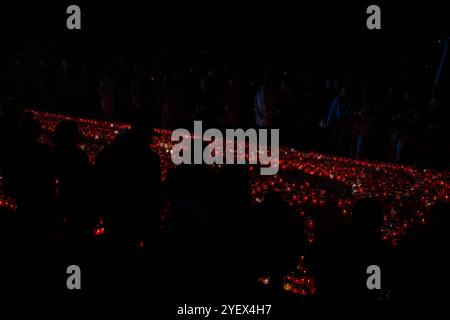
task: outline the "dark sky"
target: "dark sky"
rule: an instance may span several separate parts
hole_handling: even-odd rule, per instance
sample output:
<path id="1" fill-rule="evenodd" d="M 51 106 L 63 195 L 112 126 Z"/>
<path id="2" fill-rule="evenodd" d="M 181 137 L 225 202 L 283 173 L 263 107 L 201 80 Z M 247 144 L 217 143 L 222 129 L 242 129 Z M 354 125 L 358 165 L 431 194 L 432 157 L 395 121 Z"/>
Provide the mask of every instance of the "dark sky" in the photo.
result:
<path id="1" fill-rule="evenodd" d="M 377 2 L 355 1 L 238 1 L 234 0 L 186 1 L 165 0 L 161 2 L 153 1 L 49 1 L 33 1 L 28 3 L 20 0 L 9 3 L 2 1 L 0 5 L 1 34 L 16 34 L 54 38 L 62 41 L 77 40 L 82 35 L 85 40 L 118 41 L 131 42 L 145 38 L 161 46 L 228 46 L 232 43 L 239 43 L 242 47 L 261 45 L 261 41 L 272 43 L 292 45 L 295 39 L 313 39 L 320 38 L 320 41 L 333 41 L 362 35 L 373 36 L 365 27 L 367 3 L 372 4 Z M 429 1 L 418 3 L 414 1 L 389 1 L 389 3 L 378 3 L 382 10 L 382 30 L 377 32 L 413 39 L 428 36 L 443 37 L 449 30 L 446 26 L 448 19 L 447 6 L 441 1 L 434 4 Z M 68 31 L 65 26 L 66 16 L 65 11 L 68 4 L 79 4 L 82 10 L 82 30 L 77 33 Z"/>
<path id="2" fill-rule="evenodd" d="M 419 1 L 357 1 L 268 1 L 220 0 L 200 1 L 196 0 L 184 1 L 166 0 L 162 2 L 152 1 L 40 1 L 26 2 L 19 0 L 8 3 L 0 2 L 0 33 L 2 41 L 2 55 L 13 55 L 22 50 L 44 53 L 57 51 L 62 54 L 79 55 L 86 57 L 131 53 L 145 56 L 154 51 L 168 50 L 179 59 L 190 56 L 187 52 L 205 48 L 220 58 L 231 59 L 237 56 L 244 61 L 273 60 L 282 65 L 285 60 L 294 63 L 299 60 L 306 67 L 319 65 L 328 70 L 333 66 L 345 66 L 352 63 L 354 69 L 382 72 L 393 67 L 399 68 L 396 58 L 412 54 L 417 59 L 429 60 L 435 65 L 440 51 L 437 40 L 450 35 L 448 12 L 445 2 Z M 66 28 L 66 9 L 69 4 L 78 4 L 82 11 L 82 31 L 71 31 Z M 378 4 L 382 11 L 382 30 L 370 31 L 366 29 L 366 9 L 369 4 Z"/>

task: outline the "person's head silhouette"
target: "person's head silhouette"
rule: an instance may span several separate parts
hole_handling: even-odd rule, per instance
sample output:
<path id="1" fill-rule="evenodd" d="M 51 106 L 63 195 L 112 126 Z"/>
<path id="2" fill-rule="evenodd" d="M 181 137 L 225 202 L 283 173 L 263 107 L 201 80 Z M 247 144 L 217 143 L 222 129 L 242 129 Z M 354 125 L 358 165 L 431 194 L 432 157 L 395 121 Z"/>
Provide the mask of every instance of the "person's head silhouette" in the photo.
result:
<path id="1" fill-rule="evenodd" d="M 362 199 L 358 201 L 353 210 L 352 221 L 354 227 L 357 230 L 365 232 L 376 232 L 383 222 L 382 209 L 381 203 L 377 200 L 373 199 Z"/>
<path id="2" fill-rule="evenodd" d="M 54 145 L 58 147 L 69 147 L 76 146 L 78 140 L 79 134 L 78 126 L 75 121 L 67 120 L 62 120 L 59 124 L 56 130 L 54 138 Z"/>
<path id="3" fill-rule="evenodd" d="M 40 125 L 39 121 L 35 118 L 34 114 L 30 112 L 28 112 L 23 115 L 21 120 L 19 124 L 19 132 L 20 138 L 21 138 L 26 141 L 36 141 L 39 136 L 41 128 Z"/>

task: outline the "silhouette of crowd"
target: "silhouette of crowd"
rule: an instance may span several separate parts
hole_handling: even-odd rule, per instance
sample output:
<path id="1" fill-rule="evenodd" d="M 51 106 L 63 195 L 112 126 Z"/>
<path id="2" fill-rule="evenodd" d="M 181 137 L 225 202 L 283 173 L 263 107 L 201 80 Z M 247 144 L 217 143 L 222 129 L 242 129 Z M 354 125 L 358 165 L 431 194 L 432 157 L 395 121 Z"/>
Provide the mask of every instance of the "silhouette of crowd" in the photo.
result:
<path id="1" fill-rule="evenodd" d="M 443 151 L 448 148 L 449 97 L 443 88 L 433 92 L 429 75 L 415 70 L 424 67 L 411 57 L 395 58 L 405 68 L 384 76 L 364 76 L 352 71 L 345 71 L 340 74 L 330 71 L 330 77 L 292 67 L 286 71 L 272 63 L 244 66 L 238 60 L 216 61 L 205 52 L 187 55 L 192 59 L 181 62 L 162 54 L 146 59 L 121 56 L 86 59 L 78 56 L 22 54 L 6 60 L 1 72 L 1 97 L 17 97 L 29 106 L 47 111 L 127 122 L 132 122 L 138 119 L 147 119 L 154 128 L 190 128 L 194 120 L 203 120 L 204 127 L 229 128 L 273 127 L 282 129 L 281 143 L 307 150 L 325 151 L 358 159 L 369 159 L 413 164 L 429 167 L 448 167 L 449 160 Z"/>
<path id="2" fill-rule="evenodd" d="M 40 123 L 32 113 L 5 112 L 1 120 L 8 124 L 8 131 L 3 132 L 1 166 L 3 192 L 17 200 L 17 212 L 2 212 L 2 248 L 7 252 L 4 267 L 9 283 L 2 287 L 2 294 L 30 296 L 34 294 L 56 296 L 65 292 L 65 266 L 75 263 L 87 271 L 86 290 L 88 297 L 140 297 L 157 293 L 167 297 L 239 294 L 248 295 L 255 292 L 258 286 L 258 274 L 265 270 L 281 276 L 285 269 L 294 265 L 302 250 L 303 232 L 301 223 L 289 207 L 276 197 L 260 207 L 251 207 L 247 171 L 239 166 L 228 167 L 219 173 L 205 166 L 180 166 L 170 171 L 167 180 L 162 185 L 159 157 L 148 146 L 154 133 L 144 122 L 136 122 L 131 129 L 121 132 L 112 144 L 105 147 L 98 155 L 94 166 L 89 162 L 86 154 L 77 144 L 79 134 L 76 122 L 64 120 L 58 124 L 51 146 L 39 141 Z M 12 99 L 4 104 L 4 110 L 20 108 Z M 277 229 L 291 230 L 283 239 L 277 236 Z M 100 238 L 95 232 L 100 223 L 105 232 Z M 31 265 L 34 272 L 26 272 Z"/>
<path id="3" fill-rule="evenodd" d="M 449 163 L 442 152 L 448 145 L 448 112 L 446 96 L 434 95 L 431 99 L 422 91 L 397 87 L 345 84 L 328 80 L 324 86 L 310 76 L 296 74 L 279 74 L 269 68 L 254 72 L 194 66 L 178 70 L 164 69 L 159 62 L 130 66 L 124 58 L 104 63 L 100 72 L 88 63 L 67 58 L 59 59 L 41 58 L 35 67 L 22 57 L 17 57 L 5 77 L 5 87 L 17 98 L 3 98 L 0 125 L 0 165 L 3 192 L 17 200 L 17 209 L 15 213 L 0 208 L 0 245 L 5 257 L 0 267 L 2 295 L 31 296 L 147 297 L 282 296 L 281 283 L 286 272 L 295 268 L 301 255 L 306 255 L 317 283 L 317 294 L 310 298 L 325 301 L 346 298 L 374 301 L 386 299 L 448 297 L 446 288 L 448 204 L 436 204 L 429 217 L 429 223 L 421 228 L 412 228 L 395 249 L 381 240 L 383 204 L 375 199 L 361 199 L 354 209 L 351 223 L 341 221 L 336 205 L 312 212 L 317 219 L 317 243 L 312 250 L 306 250 L 304 220 L 275 192 L 269 193 L 261 204 L 252 205 L 249 190 L 249 178 L 244 166 L 225 166 L 219 173 L 206 166 L 178 166 L 169 172 L 166 180 L 162 182 L 159 156 L 148 148 L 154 134 L 152 127 L 174 128 L 191 126 L 193 120 L 202 120 L 210 127 L 274 127 L 283 129 L 282 143 L 308 149 L 324 150 L 361 159 L 370 158 L 444 167 Z M 80 133 L 75 122 L 64 120 L 59 123 L 50 146 L 39 140 L 41 125 L 32 113 L 23 112 L 25 105 L 31 103 L 40 109 L 107 119 L 132 122 L 131 129 L 120 132 L 113 143 L 105 147 L 91 164 L 86 153 L 78 145 Z M 83 289 L 81 293 L 66 291 L 66 266 L 78 264 L 83 271 Z M 368 291 L 366 285 L 366 267 L 373 264 L 381 266 L 384 291 Z M 270 274 L 271 285 L 265 286 L 257 281 L 263 274 Z"/>

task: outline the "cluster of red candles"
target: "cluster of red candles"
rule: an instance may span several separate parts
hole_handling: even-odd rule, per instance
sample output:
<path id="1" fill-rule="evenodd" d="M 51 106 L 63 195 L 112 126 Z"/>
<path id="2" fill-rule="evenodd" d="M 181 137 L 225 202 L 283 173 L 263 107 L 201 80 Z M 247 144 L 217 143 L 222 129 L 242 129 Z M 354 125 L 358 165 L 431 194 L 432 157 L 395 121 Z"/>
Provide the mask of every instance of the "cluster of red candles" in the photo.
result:
<path id="1" fill-rule="evenodd" d="M 383 238 L 394 244 L 404 233 L 409 226 L 426 222 L 427 215 L 432 205 L 439 201 L 449 201 L 450 191 L 450 172 L 446 172 L 414 168 L 410 166 L 358 160 L 313 152 L 305 152 L 282 147 L 279 151 L 279 173 L 274 176 L 261 176 L 255 165 L 248 165 L 251 179 L 251 194 L 254 202 L 261 202 L 269 191 L 279 192 L 284 200 L 306 219 L 307 242 L 311 245 L 314 241 L 314 217 L 309 214 L 311 208 L 317 208 L 333 206 L 340 208 L 342 216 L 350 218 L 353 205 L 361 198 L 374 198 L 382 200 L 385 208 L 384 219 Z M 42 128 L 41 141 L 49 144 L 59 122 L 63 120 L 73 120 L 77 122 L 82 136 L 80 146 L 93 162 L 101 149 L 106 145 L 112 143 L 121 130 L 129 129 L 131 125 L 79 118 L 44 112 L 32 111 L 40 121 Z M 171 140 L 171 130 L 155 129 L 156 135 L 149 147 L 160 155 L 163 181 L 169 170 L 174 167 L 170 154 L 173 144 Z M 302 295 L 314 292 L 314 280 L 307 276 L 302 269 L 300 277 L 295 279 L 290 275 L 284 289 L 291 292 L 299 290 Z M 15 209 L 14 200 L 0 194 L 0 206 Z M 98 228 L 98 235 L 103 234 L 105 230 Z M 294 289 L 301 283 L 302 289 Z"/>

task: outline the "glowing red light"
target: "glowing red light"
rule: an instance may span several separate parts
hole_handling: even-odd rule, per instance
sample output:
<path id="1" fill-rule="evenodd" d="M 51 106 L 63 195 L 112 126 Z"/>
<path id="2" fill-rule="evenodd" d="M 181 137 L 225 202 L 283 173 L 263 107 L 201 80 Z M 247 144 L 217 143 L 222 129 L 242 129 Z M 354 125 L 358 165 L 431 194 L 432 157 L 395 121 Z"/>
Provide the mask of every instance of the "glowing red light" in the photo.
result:
<path id="1" fill-rule="evenodd" d="M 94 230 L 94 235 L 97 236 L 103 235 L 105 232 L 105 228 L 103 227 L 99 227 Z"/>

